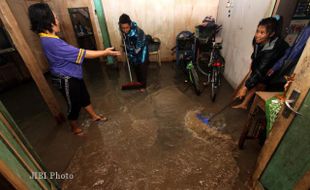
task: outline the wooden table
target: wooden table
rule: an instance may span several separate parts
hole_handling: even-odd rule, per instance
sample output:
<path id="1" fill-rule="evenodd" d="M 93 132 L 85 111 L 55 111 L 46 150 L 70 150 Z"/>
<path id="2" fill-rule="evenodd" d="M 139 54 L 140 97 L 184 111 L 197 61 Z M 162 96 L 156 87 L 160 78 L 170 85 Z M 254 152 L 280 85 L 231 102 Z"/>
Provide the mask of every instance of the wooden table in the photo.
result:
<path id="1" fill-rule="evenodd" d="M 238 145 L 240 149 L 242 149 L 245 141 L 247 139 L 253 139 L 253 136 L 249 136 L 248 134 L 251 128 L 253 121 L 254 121 L 257 114 L 258 108 L 265 112 L 265 104 L 267 100 L 277 95 L 279 95 L 283 93 L 281 92 L 269 92 L 259 91 L 257 92 L 256 92 L 254 100 L 252 105 L 251 106 L 248 116 L 247 121 L 243 129 L 239 139 Z"/>

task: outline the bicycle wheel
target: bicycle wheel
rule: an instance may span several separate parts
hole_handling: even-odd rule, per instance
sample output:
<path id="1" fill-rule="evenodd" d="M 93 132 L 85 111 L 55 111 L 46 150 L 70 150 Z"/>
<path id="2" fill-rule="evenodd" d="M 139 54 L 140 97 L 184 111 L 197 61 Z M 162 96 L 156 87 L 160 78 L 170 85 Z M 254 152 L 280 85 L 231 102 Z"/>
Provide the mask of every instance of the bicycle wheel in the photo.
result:
<path id="1" fill-rule="evenodd" d="M 221 56 L 220 54 L 218 59 L 222 66 L 221 66 L 220 70 L 219 70 L 222 75 L 224 72 L 225 64 L 225 60 L 222 55 Z"/>
<path id="2" fill-rule="evenodd" d="M 206 76 L 208 76 L 210 72 L 209 73 L 209 69 L 210 69 L 208 65 L 210 61 L 210 54 L 206 53 L 203 54 L 199 56 L 201 57 L 197 58 L 197 67 L 199 72 Z"/>
<path id="3" fill-rule="evenodd" d="M 224 60 L 223 56 L 219 55 L 219 59 L 218 57 L 220 64 L 221 62 L 221 67 L 218 68 L 218 74 L 219 72 L 218 77 L 218 88 L 220 86 L 222 81 L 222 77 L 224 73 L 225 63 L 225 58 Z"/>
<path id="4" fill-rule="evenodd" d="M 220 79 L 220 73 L 218 69 L 218 68 L 213 67 L 212 71 L 211 84 L 211 98 L 212 102 L 214 102 L 216 98 L 216 95 L 218 90 Z"/>
<path id="5" fill-rule="evenodd" d="M 196 93 L 197 96 L 198 94 L 198 97 L 201 93 L 201 89 L 199 81 L 199 77 L 197 72 L 195 68 L 196 67 L 191 67 L 193 68 L 189 69 L 190 80 L 193 86 Z"/>

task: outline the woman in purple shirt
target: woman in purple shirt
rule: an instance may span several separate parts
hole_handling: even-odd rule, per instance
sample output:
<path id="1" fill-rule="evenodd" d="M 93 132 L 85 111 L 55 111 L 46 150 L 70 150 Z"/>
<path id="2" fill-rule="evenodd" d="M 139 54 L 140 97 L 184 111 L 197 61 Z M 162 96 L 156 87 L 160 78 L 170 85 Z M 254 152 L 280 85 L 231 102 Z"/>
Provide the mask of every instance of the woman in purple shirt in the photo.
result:
<path id="1" fill-rule="evenodd" d="M 79 114 L 81 108 L 84 108 L 94 121 L 106 121 L 107 118 L 99 115 L 95 112 L 91 104 L 89 95 L 83 79 L 83 73 L 82 66 L 84 58 L 90 59 L 108 55 L 115 56 L 121 55 L 119 51 L 113 51 L 113 48 L 108 48 L 104 50 L 87 50 L 75 47 L 68 44 L 59 38 L 55 33 L 60 32 L 59 21 L 47 3 L 37 3 L 30 6 L 28 10 L 30 22 L 31 22 L 31 30 L 38 34 L 39 34 L 43 50 L 48 60 L 52 77 L 52 83 L 62 94 L 66 99 L 68 107 L 68 115 L 67 115 L 73 134 L 82 135 L 83 133 L 77 122 Z"/>

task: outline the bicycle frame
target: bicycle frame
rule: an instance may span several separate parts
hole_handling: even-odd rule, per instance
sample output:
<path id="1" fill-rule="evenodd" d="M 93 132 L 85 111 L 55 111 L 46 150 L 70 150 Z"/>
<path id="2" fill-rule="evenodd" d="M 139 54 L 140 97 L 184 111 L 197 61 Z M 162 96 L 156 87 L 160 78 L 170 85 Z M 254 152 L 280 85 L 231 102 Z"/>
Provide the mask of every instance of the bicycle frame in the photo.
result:
<path id="1" fill-rule="evenodd" d="M 186 65 L 186 68 L 188 71 L 193 69 L 194 67 L 193 63 L 192 62 L 191 60 L 189 63 L 189 64 Z M 190 82 L 193 83 L 193 80 L 190 74 L 189 76 Z"/>
<path id="2" fill-rule="evenodd" d="M 194 65 L 192 61 L 190 61 L 186 66 L 186 68 L 188 72 L 188 77 L 190 81 L 190 82 L 193 86 L 197 95 L 200 95 L 201 91 L 199 80 L 199 77 Z"/>

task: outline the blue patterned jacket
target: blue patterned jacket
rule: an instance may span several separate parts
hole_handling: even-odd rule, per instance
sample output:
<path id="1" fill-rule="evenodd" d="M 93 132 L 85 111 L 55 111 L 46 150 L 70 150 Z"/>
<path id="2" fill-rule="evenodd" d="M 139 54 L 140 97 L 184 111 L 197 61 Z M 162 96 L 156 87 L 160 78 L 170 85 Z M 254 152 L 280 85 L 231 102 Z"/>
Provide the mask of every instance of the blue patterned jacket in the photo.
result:
<path id="1" fill-rule="evenodd" d="M 148 59 L 148 50 L 146 38 L 143 30 L 139 28 L 135 22 L 132 22 L 131 26 L 131 30 L 127 33 L 128 34 L 122 33 L 124 38 L 127 50 L 128 58 L 130 63 L 133 64 L 144 64 Z"/>

